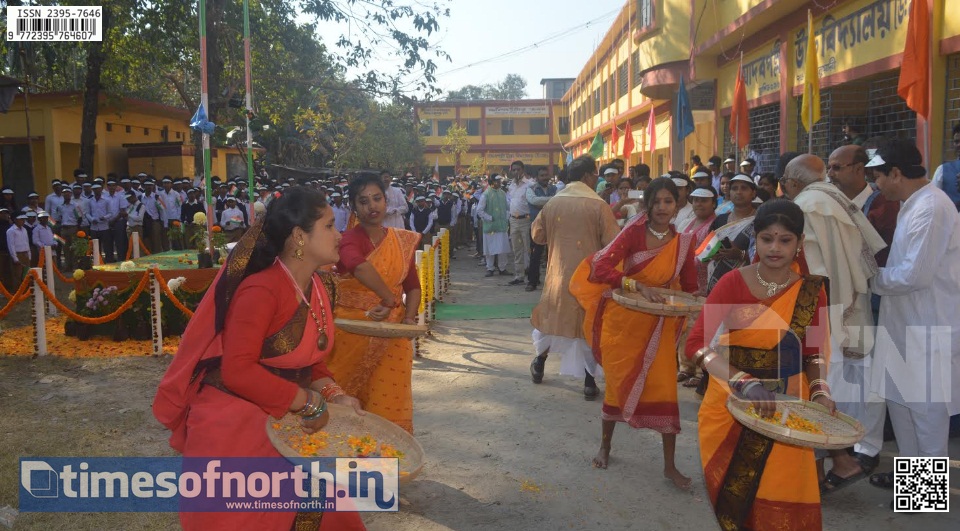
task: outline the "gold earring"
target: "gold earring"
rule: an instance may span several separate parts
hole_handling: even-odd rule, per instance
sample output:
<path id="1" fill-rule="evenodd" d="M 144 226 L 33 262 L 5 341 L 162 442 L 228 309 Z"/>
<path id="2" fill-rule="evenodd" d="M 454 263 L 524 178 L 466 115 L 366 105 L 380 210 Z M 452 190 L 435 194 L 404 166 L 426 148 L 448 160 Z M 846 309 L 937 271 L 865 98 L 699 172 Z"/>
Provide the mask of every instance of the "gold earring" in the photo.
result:
<path id="1" fill-rule="evenodd" d="M 302 239 L 297 242 L 298 248 L 296 249 L 294 254 L 297 259 L 302 260 L 304 255 L 302 247 L 303 247 L 304 243 Z"/>

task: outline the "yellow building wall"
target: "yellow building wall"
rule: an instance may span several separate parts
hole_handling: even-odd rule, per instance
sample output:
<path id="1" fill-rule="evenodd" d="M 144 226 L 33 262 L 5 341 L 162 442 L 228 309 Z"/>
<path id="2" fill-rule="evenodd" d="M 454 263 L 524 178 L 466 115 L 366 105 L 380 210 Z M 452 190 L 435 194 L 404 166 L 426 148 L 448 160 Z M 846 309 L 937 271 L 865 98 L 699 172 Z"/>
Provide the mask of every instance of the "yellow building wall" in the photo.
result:
<path id="1" fill-rule="evenodd" d="M 762 45 L 749 53 L 744 54 L 743 66 L 747 100 L 751 101 L 760 97 L 780 92 L 780 73 L 781 69 L 780 58 L 780 39 L 774 39 Z M 740 65 L 739 61 L 732 61 L 725 65 L 719 70 L 717 88 L 718 107 L 722 109 L 732 106 L 737 74 Z"/>
<path id="2" fill-rule="evenodd" d="M 699 28 L 695 45 L 698 45 L 732 23 L 753 8 L 768 0 L 711 0 L 705 3 L 696 1 L 697 10 L 695 14 L 698 20 Z M 781 4 L 794 3 L 798 6 L 804 2 L 792 0 L 778 0 Z M 689 1 L 684 12 L 689 14 Z"/>

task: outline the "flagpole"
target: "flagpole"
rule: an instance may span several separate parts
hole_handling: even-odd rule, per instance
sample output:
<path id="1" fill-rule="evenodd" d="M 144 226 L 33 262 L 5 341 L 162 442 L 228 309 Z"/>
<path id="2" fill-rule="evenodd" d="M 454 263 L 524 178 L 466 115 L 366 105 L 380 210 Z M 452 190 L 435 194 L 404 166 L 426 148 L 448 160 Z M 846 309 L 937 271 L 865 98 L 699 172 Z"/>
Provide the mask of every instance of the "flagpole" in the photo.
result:
<path id="1" fill-rule="evenodd" d="M 736 130 L 735 139 L 735 164 L 739 164 L 740 154 L 739 138 L 740 130 L 740 124 L 739 120 L 740 112 L 735 112 L 735 132 Z M 738 77 L 742 76 L 743 50 L 740 53 L 740 60 L 738 68 Z M 737 99 L 736 94 L 735 95 L 735 99 Z"/>
<path id="2" fill-rule="evenodd" d="M 202 151 L 205 191 L 205 198 L 207 205 L 207 245 L 212 259 L 214 252 L 211 238 L 214 219 L 214 206 L 212 193 L 210 135 L 204 132 L 202 136 Z M 209 105 L 208 84 L 206 21 L 206 0 L 199 0 L 199 21 L 201 76 L 201 105 L 206 111 L 211 118 Z"/>
<path id="3" fill-rule="evenodd" d="M 929 50 L 928 57 L 928 71 L 927 75 L 928 81 L 927 85 L 928 95 L 928 102 L 933 102 L 933 78 L 934 44 L 934 10 L 928 10 L 928 27 L 930 27 L 928 41 Z M 928 104 L 928 116 L 924 116 L 924 147 L 923 162 L 927 168 L 931 168 L 930 154 L 932 150 L 932 144 L 929 114 L 932 114 Z"/>
<path id="4" fill-rule="evenodd" d="M 244 0 L 243 4 L 244 24 L 244 49 L 246 104 L 246 127 L 247 171 L 249 202 L 248 209 L 248 221 L 252 224 L 255 215 L 254 206 L 255 199 L 252 133 L 250 125 L 251 117 L 253 112 L 252 103 L 252 67 L 251 54 L 250 31 L 249 0 Z"/>
<path id="5" fill-rule="evenodd" d="M 808 154 L 813 154 L 813 130 L 815 126 L 813 119 L 814 113 L 813 104 L 812 100 L 808 105 L 809 122 L 810 126 L 808 133 Z M 808 9 L 808 21 L 812 15 L 812 10 Z M 812 31 L 812 25 L 808 24 L 808 31 Z M 817 89 L 819 94 L 819 83 L 817 83 Z M 805 83 L 809 83 L 809 80 L 805 79 Z M 820 75 L 818 71 L 816 75 Z"/>

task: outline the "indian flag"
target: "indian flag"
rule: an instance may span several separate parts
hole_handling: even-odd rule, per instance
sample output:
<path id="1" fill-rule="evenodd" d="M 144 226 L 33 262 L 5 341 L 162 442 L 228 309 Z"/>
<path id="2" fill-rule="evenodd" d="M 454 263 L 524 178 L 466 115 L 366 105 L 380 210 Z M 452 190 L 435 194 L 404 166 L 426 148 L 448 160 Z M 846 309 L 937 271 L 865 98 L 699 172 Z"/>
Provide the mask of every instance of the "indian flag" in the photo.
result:
<path id="1" fill-rule="evenodd" d="M 59 235 L 55 234 L 54 235 L 54 240 L 63 245 L 67 244 L 66 243 L 66 240 Z"/>
<path id="2" fill-rule="evenodd" d="M 696 259 L 702 262 L 707 262 L 716 254 L 721 247 L 720 243 L 720 239 L 714 231 L 711 231 L 705 238 L 701 244 L 696 250 Z"/>

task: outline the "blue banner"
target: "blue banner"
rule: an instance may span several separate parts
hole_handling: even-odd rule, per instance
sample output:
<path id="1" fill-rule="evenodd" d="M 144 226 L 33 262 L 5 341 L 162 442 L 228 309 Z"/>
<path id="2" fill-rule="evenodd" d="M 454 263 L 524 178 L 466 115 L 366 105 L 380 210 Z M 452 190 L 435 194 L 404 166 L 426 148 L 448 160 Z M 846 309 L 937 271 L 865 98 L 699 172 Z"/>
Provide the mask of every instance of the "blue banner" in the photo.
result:
<path id="1" fill-rule="evenodd" d="M 399 460 L 395 458 L 259 458 L 105 457 L 39 457 L 20 459 L 19 512 L 235 512 L 301 511 L 396 512 L 399 506 Z"/>

